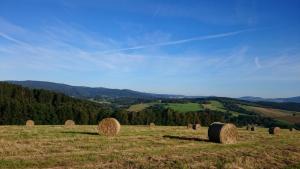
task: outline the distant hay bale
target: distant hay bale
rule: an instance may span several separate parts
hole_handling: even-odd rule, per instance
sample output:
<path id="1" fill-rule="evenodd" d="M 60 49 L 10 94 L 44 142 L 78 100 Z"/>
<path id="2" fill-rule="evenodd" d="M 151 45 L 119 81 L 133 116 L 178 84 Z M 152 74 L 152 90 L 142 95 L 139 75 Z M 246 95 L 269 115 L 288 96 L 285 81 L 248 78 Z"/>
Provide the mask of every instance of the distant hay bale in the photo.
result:
<path id="1" fill-rule="evenodd" d="M 121 126 L 119 122 L 114 118 L 106 118 L 104 119 L 100 122 L 98 126 L 98 130 L 99 134 L 102 134 L 106 136 L 115 136 L 119 133 Z"/>
<path id="2" fill-rule="evenodd" d="M 188 129 L 193 127 L 193 126 L 190 122 L 187 126 Z"/>
<path id="3" fill-rule="evenodd" d="M 149 127 L 155 127 L 155 123 L 151 123 L 150 122 Z"/>
<path id="4" fill-rule="evenodd" d="M 33 120 L 27 120 L 26 122 L 26 126 L 34 126 L 35 125 Z"/>
<path id="5" fill-rule="evenodd" d="M 224 144 L 232 144 L 237 142 L 238 133 L 237 129 L 235 125 L 230 123 L 226 123 L 214 122 L 209 126 L 208 133 L 208 137 L 210 141 L 215 142 L 221 143 Z"/>
<path id="6" fill-rule="evenodd" d="M 72 120 L 68 120 L 66 121 L 65 122 L 65 126 L 68 127 L 75 126 L 75 122 Z"/>
<path id="7" fill-rule="evenodd" d="M 192 126 L 192 130 L 193 129 L 195 130 L 200 129 L 201 125 L 199 124 L 193 124 Z"/>
<path id="8" fill-rule="evenodd" d="M 255 126 L 251 126 L 251 131 L 255 131 Z"/>
<path id="9" fill-rule="evenodd" d="M 248 124 L 247 123 L 246 130 L 250 130 L 251 126 Z"/>
<path id="10" fill-rule="evenodd" d="M 280 128 L 278 127 L 270 127 L 269 130 L 269 134 L 271 134 L 278 135 L 280 132 Z"/>
<path id="11" fill-rule="evenodd" d="M 293 131 L 294 129 L 293 128 L 289 128 L 289 131 Z"/>

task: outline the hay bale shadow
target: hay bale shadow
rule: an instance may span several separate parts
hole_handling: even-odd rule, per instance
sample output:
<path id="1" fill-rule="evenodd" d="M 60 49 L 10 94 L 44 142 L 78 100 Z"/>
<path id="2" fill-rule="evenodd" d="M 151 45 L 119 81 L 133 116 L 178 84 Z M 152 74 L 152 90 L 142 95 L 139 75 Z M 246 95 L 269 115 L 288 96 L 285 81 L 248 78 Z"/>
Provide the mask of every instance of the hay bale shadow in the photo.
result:
<path id="1" fill-rule="evenodd" d="M 62 132 L 60 133 L 71 134 L 78 134 L 91 135 L 100 135 L 98 133 L 94 132 L 84 132 L 70 131 L 64 131 L 66 132 Z"/>
<path id="2" fill-rule="evenodd" d="M 164 134 L 163 138 L 167 138 L 174 139 L 182 140 L 195 141 L 210 142 L 208 139 L 199 138 L 195 137 L 191 137 L 179 136 L 165 135 Z"/>

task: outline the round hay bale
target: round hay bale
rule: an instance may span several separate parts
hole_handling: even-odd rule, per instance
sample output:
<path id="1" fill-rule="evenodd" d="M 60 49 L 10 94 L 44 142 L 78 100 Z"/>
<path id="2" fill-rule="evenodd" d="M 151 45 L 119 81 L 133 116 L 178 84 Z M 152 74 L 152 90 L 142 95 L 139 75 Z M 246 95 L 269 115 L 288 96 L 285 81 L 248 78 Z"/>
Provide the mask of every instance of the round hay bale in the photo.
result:
<path id="1" fill-rule="evenodd" d="M 255 131 L 255 126 L 251 126 L 251 131 Z"/>
<path id="2" fill-rule="evenodd" d="M 114 118 L 106 118 L 104 119 L 100 122 L 98 126 L 98 130 L 99 134 L 102 134 L 106 136 L 115 136 L 119 133 L 121 126 L 119 122 Z"/>
<path id="3" fill-rule="evenodd" d="M 151 123 L 150 122 L 149 127 L 154 127 L 155 125 L 155 123 Z"/>
<path id="4" fill-rule="evenodd" d="M 194 130 L 200 129 L 201 125 L 199 124 L 193 124 L 192 127 Z"/>
<path id="5" fill-rule="evenodd" d="M 70 127 L 75 125 L 75 122 L 72 120 L 68 120 L 66 121 L 65 122 L 65 126 Z"/>
<path id="6" fill-rule="evenodd" d="M 293 131 L 293 128 L 289 128 L 289 131 Z"/>
<path id="7" fill-rule="evenodd" d="M 215 142 L 221 143 L 224 144 L 232 144 L 237 142 L 238 133 L 237 129 L 235 125 L 230 123 L 226 123 L 214 122 L 209 126 L 208 133 L 208 137 L 210 141 Z"/>
<path id="8" fill-rule="evenodd" d="M 187 126 L 188 129 L 193 127 L 193 126 L 190 122 Z"/>
<path id="9" fill-rule="evenodd" d="M 26 126 L 34 126 L 35 125 L 33 120 L 27 120 L 26 122 Z"/>
<path id="10" fill-rule="evenodd" d="M 278 135 L 280 132 L 280 128 L 278 127 L 270 127 L 269 130 L 269 134 L 271 134 Z"/>

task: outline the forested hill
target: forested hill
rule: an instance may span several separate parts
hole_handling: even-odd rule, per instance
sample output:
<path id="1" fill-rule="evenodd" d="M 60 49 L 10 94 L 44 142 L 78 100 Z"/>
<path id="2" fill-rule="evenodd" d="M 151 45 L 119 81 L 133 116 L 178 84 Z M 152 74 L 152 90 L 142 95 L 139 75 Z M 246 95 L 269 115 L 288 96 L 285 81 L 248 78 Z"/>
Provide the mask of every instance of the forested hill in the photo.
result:
<path id="1" fill-rule="evenodd" d="M 280 103 L 256 103 L 248 102 L 227 98 L 208 98 L 186 99 L 164 99 L 159 101 L 155 98 L 152 103 L 147 103 L 150 105 L 139 111 L 131 111 L 125 107 L 113 102 L 99 103 L 83 99 L 72 98 L 63 94 L 41 89 L 31 89 L 16 85 L 3 82 L 0 82 L 0 125 L 18 124 L 23 125 L 26 121 L 30 119 L 34 120 L 36 124 L 62 124 L 69 119 L 73 120 L 78 124 L 96 124 L 105 117 L 114 117 L 118 119 L 121 124 L 125 124 L 144 125 L 153 122 L 158 125 L 185 125 L 189 123 L 200 123 L 205 126 L 210 124 L 215 121 L 228 122 L 241 126 L 251 123 L 266 126 L 278 126 L 287 128 L 293 126 L 299 126 L 298 121 L 294 118 L 298 119 L 299 112 L 289 112 L 292 111 L 299 111 L 299 104 L 293 103 L 286 104 Z M 185 103 L 190 106 L 196 105 L 199 109 L 193 110 L 189 110 L 183 113 L 171 107 L 178 104 L 181 109 Z M 278 111 L 271 108 L 280 108 L 286 111 L 279 113 L 283 118 L 275 117 L 266 115 L 272 115 Z M 290 123 L 279 121 L 281 119 L 290 121 Z"/>
<path id="2" fill-rule="evenodd" d="M 0 125 L 7 124 L 24 124 L 26 120 L 30 119 L 34 120 L 38 124 L 62 124 L 68 119 L 72 119 L 76 121 L 76 123 L 83 124 L 95 124 L 107 114 L 109 114 L 112 112 L 112 108 L 110 106 L 96 103 L 85 100 L 76 99 L 62 94 L 44 90 L 36 89 L 31 90 L 17 85 L 9 84 L 4 82 L 0 82 Z"/>
<path id="3" fill-rule="evenodd" d="M 42 89 L 63 93 L 69 96 L 80 98 L 93 98 L 93 99 L 105 97 L 114 98 L 168 98 L 181 97 L 183 96 L 177 95 L 157 94 L 141 92 L 131 90 L 127 89 L 112 89 L 100 87 L 94 88 L 90 87 L 78 86 L 74 86 L 63 84 L 50 82 L 38 81 L 5 81 L 9 83 L 20 85 L 24 87 L 28 87 L 32 89 Z"/>
<path id="4" fill-rule="evenodd" d="M 287 102 L 300 103 L 300 96 L 295 97 L 283 98 L 267 98 L 255 97 L 248 96 L 239 98 L 241 100 L 245 100 L 255 102 L 270 102 L 285 103 Z"/>

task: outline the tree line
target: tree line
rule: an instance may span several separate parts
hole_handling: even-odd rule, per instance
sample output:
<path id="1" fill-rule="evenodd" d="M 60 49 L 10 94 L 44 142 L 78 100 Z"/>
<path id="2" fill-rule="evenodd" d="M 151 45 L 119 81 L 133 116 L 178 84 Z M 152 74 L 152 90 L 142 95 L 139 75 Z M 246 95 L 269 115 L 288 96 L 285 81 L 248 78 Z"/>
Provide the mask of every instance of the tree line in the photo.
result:
<path id="1" fill-rule="evenodd" d="M 94 102 L 78 99 L 73 98 L 60 93 L 51 92 L 46 90 L 34 89 L 33 90 L 16 85 L 9 84 L 1 81 L 0 86 L 0 125 L 14 125 L 23 124 L 30 119 L 34 120 L 36 124 L 63 124 L 68 119 L 73 119 L 78 124 L 95 124 L 106 115 L 113 113 L 113 107 L 108 105 L 95 103 Z"/>
<path id="2" fill-rule="evenodd" d="M 0 82 L 0 125 L 21 125 L 30 119 L 34 120 L 36 124 L 62 124 L 69 119 L 75 120 L 76 124 L 96 124 L 105 117 L 116 117 L 122 124 L 139 125 L 146 125 L 152 122 L 158 125 L 186 125 L 189 123 L 199 123 L 202 125 L 207 126 L 213 122 L 217 121 L 224 122 L 232 122 L 239 126 L 242 126 L 248 124 L 257 124 L 265 126 L 279 125 L 281 127 L 289 127 L 290 124 L 281 123 L 273 119 L 260 116 L 253 112 L 251 112 L 241 108 L 230 102 L 223 102 L 228 112 L 214 111 L 207 109 L 201 111 L 181 113 L 165 107 L 159 104 L 149 107 L 139 112 L 129 112 L 125 109 L 115 104 L 102 104 L 86 100 L 78 99 L 67 96 L 63 94 L 39 89 L 32 89 L 26 88 L 16 85 Z M 234 111 L 242 113 L 242 115 L 234 116 L 228 111 Z M 201 100 L 202 102 L 206 100 Z"/>
<path id="3" fill-rule="evenodd" d="M 182 126 L 186 125 L 190 123 L 195 124 L 199 123 L 203 126 L 207 126 L 216 121 L 221 122 L 226 122 L 233 123 L 240 127 L 244 126 L 248 124 L 254 124 L 266 127 L 277 126 L 282 128 L 286 128 L 295 127 L 295 126 L 289 123 L 283 122 L 267 117 L 260 116 L 260 115 L 243 109 L 239 109 L 241 114 L 235 116 L 229 112 L 235 109 L 230 109 L 226 112 L 216 111 L 205 109 L 200 111 L 192 112 L 187 112 L 183 113 L 175 111 L 171 109 L 167 108 L 160 104 L 157 105 L 154 105 L 143 110 L 139 112 L 131 112 L 123 111 L 115 112 L 112 116 L 120 120 L 121 124 L 127 124 L 136 125 L 140 124 L 145 125 L 149 124 L 153 122 L 158 125 L 172 125 L 176 126 L 180 125 Z"/>

